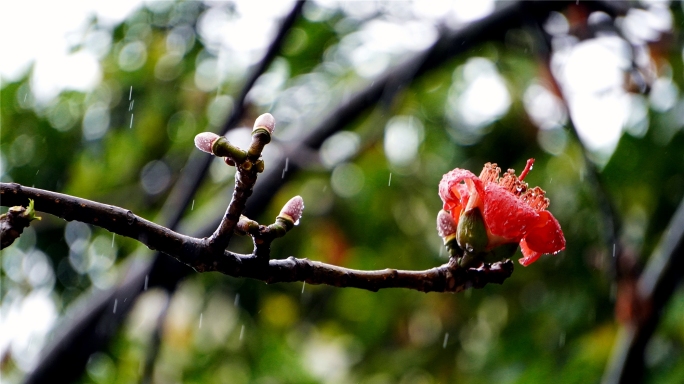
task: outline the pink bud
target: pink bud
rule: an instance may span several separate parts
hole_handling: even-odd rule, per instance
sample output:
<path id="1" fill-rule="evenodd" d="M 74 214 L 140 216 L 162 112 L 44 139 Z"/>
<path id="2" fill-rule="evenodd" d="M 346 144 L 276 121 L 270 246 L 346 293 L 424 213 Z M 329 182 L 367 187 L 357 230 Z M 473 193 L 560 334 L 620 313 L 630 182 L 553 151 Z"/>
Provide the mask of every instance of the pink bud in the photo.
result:
<path id="1" fill-rule="evenodd" d="M 295 196 L 288 201 L 283 207 L 280 212 L 279 216 L 284 218 L 291 219 L 296 226 L 301 218 L 304 207 L 304 203 L 301 196 Z"/>
<path id="2" fill-rule="evenodd" d="M 211 132 L 203 132 L 196 135 L 194 139 L 195 146 L 202 151 L 212 154 L 212 148 L 213 144 L 220 136 L 217 135 Z"/>
<path id="3" fill-rule="evenodd" d="M 437 228 L 439 236 L 444 239 L 454 235 L 457 229 L 457 225 L 452 216 L 444 210 L 440 210 L 437 217 Z"/>
<path id="4" fill-rule="evenodd" d="M 254 125 L 254 129 L 261 128 L 259 127 L 264 128 L 270 132 L 268 133 L 273 133 L 275 126 L 275 120 L 273 116 L 269 113 L 267 113 L 260 115 L 255 121 Z"/>

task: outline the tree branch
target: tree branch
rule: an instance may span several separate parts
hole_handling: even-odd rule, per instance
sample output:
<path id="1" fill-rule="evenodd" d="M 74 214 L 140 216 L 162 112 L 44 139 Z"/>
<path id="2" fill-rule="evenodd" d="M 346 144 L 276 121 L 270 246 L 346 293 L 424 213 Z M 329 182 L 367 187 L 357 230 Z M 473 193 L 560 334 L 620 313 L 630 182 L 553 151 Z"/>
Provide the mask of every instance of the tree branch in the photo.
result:
<path id="1" fill-rule="evenodd" d="M 458 292 L 468 288 L 482 288 L 488 283 L 500 284 L 513 273 L 513 263 L 509 260 L 492 264 L 484 264 L 477 268 L 460 268 L 451 263 L 423 271 L 407 271 L 391 269 L 372 271 L 354 270 L 319 262 L 291 257 L 283 260 L 270 260 L 250 255 L 243 255 L 225 251 L 221 257 L 215 257 L 211 248 L 203 240 L 183 235 L 144 219 L 125 209 L 63 194 L 23 186 L 13 183 L 0 183 L 0 193 L 3 205 L 23 205 L 33 198 L 40 211 L 68 220 L 76 220 L 101 227 L 117 234 L 138 240 L 152 249 L 156 249 L 201 272 L 215 271 L 235 277 L 249 277 L 270 283 L 304 281 L 310 284 L 324 284 L 339 287 L 352 287 L 375 291 L 385 288 L 404 288 L 427 292 Z"/>
<path id="2" fill-rule="evenodd" d="M 9 246 L 22 234 L 24 229 L 30 225 L 30 222 L 36 219 L 40 220 L 40 218 L 35 216 L 34 203 L 31 199 L 29 202 L 28 207 L 16 206 L 12 207 L 4 214 L 0 215 L 0 249 L 3 249 Z"/>

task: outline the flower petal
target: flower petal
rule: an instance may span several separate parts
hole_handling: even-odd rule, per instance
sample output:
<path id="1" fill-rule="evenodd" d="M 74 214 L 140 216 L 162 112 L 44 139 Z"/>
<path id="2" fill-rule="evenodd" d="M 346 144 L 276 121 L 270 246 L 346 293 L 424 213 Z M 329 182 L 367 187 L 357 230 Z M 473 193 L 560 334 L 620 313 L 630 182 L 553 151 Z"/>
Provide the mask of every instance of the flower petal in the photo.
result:
<path id="1" fill-rule="evenodd" d="M 490 233 L 496 236 L 515 242 L 519 242 L 525 235 L 528 228 L 535 225 L 538 221 L 539 215 L 537 212 L 506 189 L 496 184 L 488 184 L 485 191 L 485 199 L 484 216 Z"/>
<path id="2" fill-rule="evenodd" d="M 443 209 L 451 211 L 453 216 L 455 214 L 454 210 L 460 211 L 466 205 L 471 194 L 476 192 L 484 196 L 484 189 L 483 184 L 480 179 L 471 172 L 464 169 L 457 168 L 444 175 L 439 185 L 439 195 L 444 204 Z M 475 190 L 469 190 L 467 186 L 461 183 L 467 179 L 472 180 Z M 454 216 L 457 220 L 458 215 Z"/>
<path id="3" fill-rule="evenodd" d="M 531 228 L 530 228 L 525 236 L 525 240 L 529 248 L 537 252 L 546 253 L 556 253 L 564 249 L 565 249 L 565 239 L 561 229 L 560 225 L 550 212 L 546 211 L 539 212 L 539 217 L 535 225 Z"/>
<path id="4" fill-rule="evenodd" d="M 538 260 L 541 257 L 542 253 L 531 250 L 528 245 L 524 238 L 520 243 L 521 250 L 524 257 L 519 259 L 519 263 L 524 266 L 527 266 Z"/>

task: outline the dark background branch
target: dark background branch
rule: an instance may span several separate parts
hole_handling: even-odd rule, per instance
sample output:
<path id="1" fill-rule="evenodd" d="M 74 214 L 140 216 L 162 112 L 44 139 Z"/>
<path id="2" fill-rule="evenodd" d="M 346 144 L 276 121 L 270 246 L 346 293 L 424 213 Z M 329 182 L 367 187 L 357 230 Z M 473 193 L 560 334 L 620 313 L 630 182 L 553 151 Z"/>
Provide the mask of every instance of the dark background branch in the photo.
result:
<path id="1" fill-rule="evenodd" d="M 684 201 L 683 199 L 664 234 L 659 247 L 650 258 L 638 281 L 637 290 L 638 299 L 648 308 L 647 315 L 638 322 L 625 325 L 617 338 L 611 359 L 604 376 L 603 383 L 610 384 L 639 382 L 643 377 L 645 350 L 659 323 L 666 305 L 669 301 L 684 274 Z"/>

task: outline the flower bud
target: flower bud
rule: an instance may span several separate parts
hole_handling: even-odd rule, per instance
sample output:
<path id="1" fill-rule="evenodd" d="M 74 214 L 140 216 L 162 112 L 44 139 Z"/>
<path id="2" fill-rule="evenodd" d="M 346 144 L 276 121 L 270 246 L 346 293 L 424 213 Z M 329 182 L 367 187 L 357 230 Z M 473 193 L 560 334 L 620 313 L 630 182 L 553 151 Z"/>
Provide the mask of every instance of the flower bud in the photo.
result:
<path id="1" fill-rule="evenodd" d="M 211 132 L 203 132 L 196 135 L 194 139 L 195 146 L 202 151 L 208 153 L 213 154 L 212 148 L 215 141 L 221 137 Z"/>
<path id="2" fill-rule="evenodd" d="M 456 234 L 457 226 L 452 216 L 444 210 L 440 210 L 437 216 L 437 229 L 439 236 L 443 238 L 445 244 L 454 239 Z"/>
<path id="3" fill-rule="evenodd" d="M 456 235 L 458 244 L 465 252 L 474 254 L 485 251 L 489 241 L 486 227 L 482 213 L 478 206 L 464 211 L 460 214 Z"/>
<path id="4" fill-rule="evenodd" d="M 301 196 L 296 196 L 292 198 L 284 205 L 279 214 L 278 217 L 289 221 L 295 225 L 299 223 L 304 208 L 304 204 L 303 200 Z"/>
<path id="5" fill-rule="evenodd" d="M 271 134 L 273 133 L 275 126 L 275 119 L 270 113 L 266 113 L 259 116 L 255 121 L 253 131 L 259 128 L 263 128 L 267 130 Z"/>

